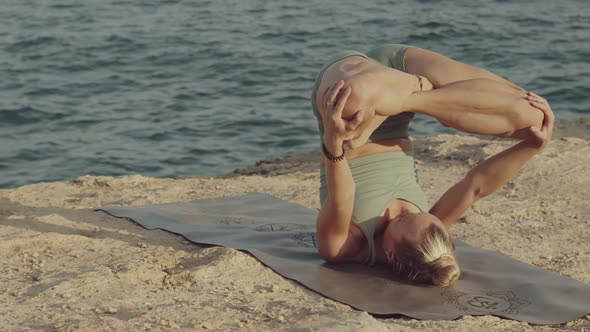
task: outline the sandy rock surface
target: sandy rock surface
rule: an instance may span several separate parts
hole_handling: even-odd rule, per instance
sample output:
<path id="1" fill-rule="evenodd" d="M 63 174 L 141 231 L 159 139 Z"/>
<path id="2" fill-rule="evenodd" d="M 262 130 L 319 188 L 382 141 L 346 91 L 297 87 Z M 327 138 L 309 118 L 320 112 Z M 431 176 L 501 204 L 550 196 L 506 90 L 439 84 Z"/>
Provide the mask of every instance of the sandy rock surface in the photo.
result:
<path id="1" fill-rule="evenodd" d="M 266 171 L 256 171 L 256 167 L 226 177 L 162 179 L 133 175 L 120 177 L 98 176 L 81 176 L 72 181 L 40 183 L 0 191 L 0 318 L 3 331 L 36 330 L 40 331 L 191 330 L 216 331 L 241 330 L 272 331 L 423 331 L 454 330 L 459 331 L 590 330 L 590 316 L 561 325 L 537 326 L 490 316 L 467 316 L 454 321 L 420 321 L 402 317 L 381 319 L 330 300 L 278 275 L 251 256 L 233 249 L 197 245 L 164 231 L 148 231 L 130 221 L 92 210 L 105 205 L 140 205 L 183 201 L 235 195 L 253 191 L 267 193 L 312 208 L 319 208 L 317 153 L 304 156 L 278 158 L 273 162 L 263 161 Z M 589 121 L 558 124 L 554 142 L 502 189 L 478 203 L 451 230 L 453 235 L 475 246 L 500 251 L 518 259 L 590 284 L 590 160 Z M 420 182 L 432 203 L 479 161 L 509 146 L 511 141 L 456 135 L 441 135 L 415 142 Z"/>

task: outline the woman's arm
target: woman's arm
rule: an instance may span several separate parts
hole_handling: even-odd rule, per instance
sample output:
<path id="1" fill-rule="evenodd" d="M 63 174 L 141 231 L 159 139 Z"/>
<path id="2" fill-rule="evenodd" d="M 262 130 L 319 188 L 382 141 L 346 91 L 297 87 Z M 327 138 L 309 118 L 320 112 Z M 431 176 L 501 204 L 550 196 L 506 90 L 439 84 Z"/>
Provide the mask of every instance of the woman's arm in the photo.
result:
<path id="1" fill-rule="evenodd" d="M 325 260 L 333 262 L 339 261 L 343 258 L 344 252 L 344 245 L 348 237 L 354 203 L 355 187 L 351 171 L 346 160 L 338 161 L 332 161 L 323 156 L 323 166 L 325 169 L 326 179 L 328 190 L 328 195 L 320 210 L 316 221 L 317 239 L 317 245 L 320 256 Z M 326 147 L 330 152 L 339 155 L 343 153 L 342 143 L 332 139 L 324 139 Z"/>
<path id="2" fill-rule="evenodd" d="M 493 135 L 503 137 L 524 138 L 531 137 L 527 129 L 532 126 L 540 127 L 543 119 L 542 114 L 534 109 L 525 98 L 527 94 L 520 89 L 491 79 L 475 79 L 451 83 L 437 89 L 412 94 L 404 100 L 402 110 L 426 114 L 435 118 L 445 125 L 465 132 L 486 135 Z M 388 107 L 381 107 L 382 110 Z"/>
<path id="3" fill-rule="evenodd" d="M 328 189 L 328 195 L 319 212 L 316 223 L 319 255 L 324 259 L 333 262 L 343 260 L 345 244 L 348 237 L 354 204 L 355 186 L 350 168 L 345 159 L 339 161 L 329 160 L 324 153 L 323 161 Z M 341 97 L 337 100 L 338 95 L 345 82 L 340 81 L 325 92 L 319 107 L 324 127 L 323 145 L 331 156 L 343 156 L 343 143 L 360 123 L 362 117 L 358 116 L 349 121 L 342 119 L 342 111 L 345 103 L 351 91 L 350 87 L 345 89 Z"/>
<path id="4" fill-rule="evenodd" d="M 551 139 L 554 117 L 550 107 L 546 101 L 538 96 L 531 94 L 527 98 L 532 106 L 541 110 L 544 117 L 541 131 L 534 127 L 530 129 L 532 137 L 522 141 L 502 152 L 489 158 L 471 170 L 463 179 L 448 190 L 429 211 L 438 217 L 448 228 L 470 207 L 478 200 L 496 191 L 517 173 L 527 161 L 542 150 Z"/>

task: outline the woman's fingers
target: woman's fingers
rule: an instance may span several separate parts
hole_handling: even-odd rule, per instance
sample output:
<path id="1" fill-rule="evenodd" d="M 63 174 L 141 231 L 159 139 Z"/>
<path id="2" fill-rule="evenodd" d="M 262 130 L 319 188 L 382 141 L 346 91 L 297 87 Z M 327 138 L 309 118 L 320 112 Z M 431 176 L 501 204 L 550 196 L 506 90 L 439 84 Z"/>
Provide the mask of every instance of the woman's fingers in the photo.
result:
<path id="1" fill-rule="evenodd" d="M 555 121 L 555 117 L 550 107 L 547 104 L 547 108 L 543 110 L 545 117 L 547 117 L 548 121 L 547 122 L 547 127 L 551 130 L 553 129 L 554 121 Z"/>
<path id="2" fill-rule="evenodd" d="M 550 116 L 545 108 L 542 108 L 541 111 L 543 111 L 544 115 L 543 121 L 541 129 L 542 132 L 546 132 L 550 126 Z"/>
<path id="3" fill-rule="evenodd" d="M 342 117 L 342 113 L 346 102 L 351 93 L 351 87 L 347 87 L 344 91 L 344 92 L 340 97 L 335 107 L 335 111 L 334 116 L 336 116 L 340 119 Z"/>
<path id="4" fill-rule="evenodd" d="M 529 100 L 533 100 L 548 104 L 547 100 L 544 98 L 538 95 L 531 91 L 528 91 L 527 93 L 527 97 L 525 97 Z"/>
<path id="5" fill-rule="evenodd" d="M 349 131 L 351 121 L 349 120 L 342 119 L 343 110 L 352 90 L 350 87 L 343 89 L 344 81 L 340 80 L 325 91 L 325 97 L 322 102 L 324 103 L 324 111 L 322 115 L 324 122 L 324 130 L 329 131 L 333 134 L 343 139 L 347 139 L 352 136 L 353 133 Z M 354 123 L 354 129 L 359 124 Z"/>
<path id="6" fill-rule="evenodd" d="M 330 88 L 330 91 L 326 97 L 328 97 L 323 101 L 325 102 L 327 106 L 332 106 L 335 104 L 337 95 L 344 84 L 344 80 L 340 80 Z"/>
<path id="7" fill-rule="evenodd" d="M 323 102 L 329 101 L 331 96 L 333 92 L 336 88 L 337 86 L 342 80 L 339 81 L 334 83 L 325 90 L 322 98 Z"/>
<path id="8" fill-rule="evenodd" d="M 538 109 L 543 112 L 544 116 L 542 125 L 540 129 L 533 127 L 528 128 L 535 138 L 542 144 L 541 147 L 545 147 L 551 139 L 555 118 L 552 110 L 546 99 L 543 98 L 531 92 L 527 92 L 527 99 L 530 105 Z"/>
<path id="9" fill-rule="evenodd" d="M 329 97 L 332 93 L 334 86 L 330 86 L 325 90 L 321 99 L 321 103 L 320 107 L 325 110 L 329 109 L 328 108 L 327 102 L 329 101 Z"/>
<path id="10" fill-rule="evenodd" d="M 529 102 L 530 103 L 535 102 L 544 105 L 544 107 L 548 109 L 552 116 L 552 112 L 550 107 L 549 104 L 546 99 L 537 95 L 532 92 L 529 91 L 527 94 L 528 94 L 526 98 Z"/>
<path id="11" fill-rule="evenodd" d="M 544 98 L 537 94 L 531 91 L 528 91 L 527 94 L 530 95 L 538 97 L 544 99 Z"/>
<path id="12" fill-rule="evenodd" d="M 351 132 L 355 130 L 360 124 L 363 120 L 364 112 L 363 110 L 356 112 L 354 117 L 350 120 L 345 120 L 346 122 L 345 127 L 347 131 Z"/>
<path id="13" fill-rule="evenodd" d="M 529 104 L 533 107 L 534 107 L 538 109 L 543 112 L 544 116 L 541 130 L 544 131 L 545 131 L 548 126 L 550 118 L 550 114 L 549 116 L 548 111 L 546 108 L 546 104 L 541 103 L 536 101 L 531 101 Z"/>
<path id="14" fill-rule="evenodd" d="M 529 103 L 534 107 L 542 111 L 544 115 L 543 122 L 541 130 L 542 132 L 546 132 L 550 130 L 552 130 L 554 124 L 555 118 L 553 113 L 549 105 L 545 103 L 533 102 Z"/>
<path id="15" fill-rule="evenodd" d="M 543 103 L 542 102 L 544 101 L 541 97 L 534 95 L 529 95 L 525 98 L 530 101 L 535 101 Z"/>

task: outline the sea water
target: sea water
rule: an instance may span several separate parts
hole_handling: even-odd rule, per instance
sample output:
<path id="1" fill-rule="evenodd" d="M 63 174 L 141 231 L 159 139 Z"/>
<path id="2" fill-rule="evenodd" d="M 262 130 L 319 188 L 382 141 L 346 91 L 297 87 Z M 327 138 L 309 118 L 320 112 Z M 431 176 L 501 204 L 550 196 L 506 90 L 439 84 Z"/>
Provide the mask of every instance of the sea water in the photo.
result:
<path id="1" fill-rule="evenodd" d="M 332 53 L 345 49 L 366 50 L 383 43 L 404 43 L 434 50 L 464 62 L 486 68 L 546 97 L 559 118 L 587 116 L 590 87 L 590 4 L 586 1 L 479 1 L 463 0 L 441 1 L 262 0 L 188 1 L 123 0 L 113 1 L 49 0 L 44 1 L 2 0 L 0 11 L 0 188 L 8 188 L 41 181 L 70 180 L 81 175 L 121 175 L 138 173 L 153 177 L 210 176 L 226 173 L 264 158 L 317 150 L 319 141 L 317 124 L 310 107 L 310 90 L 319 69 Z M 451 131 L 426 117 L 419 116 L 412 122 L 411 135 L 424 136 Z"/>

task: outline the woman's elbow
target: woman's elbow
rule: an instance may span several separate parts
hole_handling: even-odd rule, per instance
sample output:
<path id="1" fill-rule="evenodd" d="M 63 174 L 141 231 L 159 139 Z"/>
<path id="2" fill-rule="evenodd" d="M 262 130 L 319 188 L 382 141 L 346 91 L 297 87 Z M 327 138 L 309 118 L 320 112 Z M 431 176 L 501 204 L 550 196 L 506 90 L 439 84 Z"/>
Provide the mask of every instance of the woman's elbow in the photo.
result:
<path id="1" fill-rule="evenodd" d="M 476 172 L 469 172 L 463 180 L 468 189 L 468 192 L 472 194 L 470 196 L 472 204 L 481 199 L 487 196 L 491 193 L 487 188 L 486 183 L 485 176 Z"/>
<path id="2" fill-rule="evenodd" d="M 318 252 L 320 257 L 327 262 L 332 263 L 337 263 L 341 262 L 341 258 L 338 252 L 334 250 L 329 250 L 332 248 L 322 248 L 322 246 L 318 246 Z"/>
<path id="3" fill-rule="evenodd" d="M 317 246 L 318 252 L 320 257 L 326 261 L 332 263 L 338 263 L 342 261 L 342 252 L 341 252 L 344 242 L 340 237 L 332 238 L 323 236 L 322 232 L 317 232 Z"/>
<path id="4" fill-rule="evenodd" d="M 319 251 L 319 256 L 324 260 L 329 263 L 337 263 L 337 256 L 335 256 L 325 252 Z"/>

